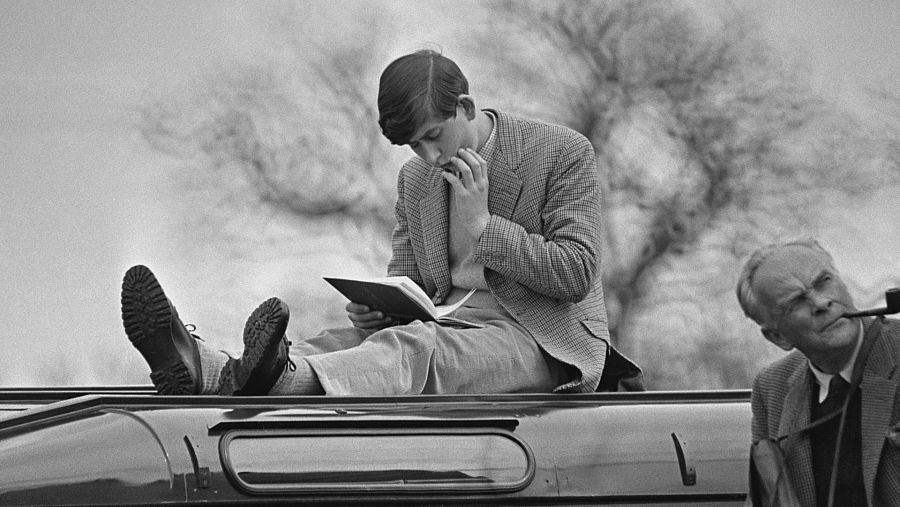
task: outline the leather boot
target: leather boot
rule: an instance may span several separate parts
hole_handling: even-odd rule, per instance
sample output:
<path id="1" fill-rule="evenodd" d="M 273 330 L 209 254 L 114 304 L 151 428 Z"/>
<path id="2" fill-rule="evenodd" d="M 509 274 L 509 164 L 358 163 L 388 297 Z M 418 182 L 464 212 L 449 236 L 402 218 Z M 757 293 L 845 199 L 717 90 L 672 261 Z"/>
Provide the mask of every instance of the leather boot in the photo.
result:
<path id="1" fill-rule="evenodd" d="M 138 265 L 128 269 L 123 279 L 121 296 L 122 318 L 127 336 L 147 362 L 151 370 L 150 377 L 160 395 L 182 395 L 199 394 L 202 383 L 199 349 L 193 336 L 181 321 L 176 310 L 166 296 L 153 273 L 146 266 Z"/>
<path id="2" fill-rule="evenodd" d="M 251 396 L 268 394 L 283 372 L 286 366 L 293 365 L 288 356 L 290 342 L 286 338 L 285 333 L 289 318 L 289 308 L 284 302 L 274 297 L 267 300 L 254 310 L 246 322 L 243 335 L 244 349 L 240 359 L 229 359 L 223 368 L 221 375 L 217 393 L 223 395 Z"/>

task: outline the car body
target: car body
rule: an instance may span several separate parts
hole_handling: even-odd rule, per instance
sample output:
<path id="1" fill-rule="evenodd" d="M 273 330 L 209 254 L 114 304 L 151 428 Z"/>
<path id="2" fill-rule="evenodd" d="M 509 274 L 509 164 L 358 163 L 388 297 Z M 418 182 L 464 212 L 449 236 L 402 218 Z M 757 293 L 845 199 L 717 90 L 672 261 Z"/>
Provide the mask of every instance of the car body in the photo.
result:
<path id="1" fill-rule="evenodd" d="M 711 391 L 451 396 L 353 397 L 276 397 L 158 396 L 149 387 L 93 388 L 0 388 L 0 504 L 55 505 L 92 504 L 223 504 L 300 503 L 558 505 L 742 505 L 746 496 L 750 427 L 749 391 Z"/>

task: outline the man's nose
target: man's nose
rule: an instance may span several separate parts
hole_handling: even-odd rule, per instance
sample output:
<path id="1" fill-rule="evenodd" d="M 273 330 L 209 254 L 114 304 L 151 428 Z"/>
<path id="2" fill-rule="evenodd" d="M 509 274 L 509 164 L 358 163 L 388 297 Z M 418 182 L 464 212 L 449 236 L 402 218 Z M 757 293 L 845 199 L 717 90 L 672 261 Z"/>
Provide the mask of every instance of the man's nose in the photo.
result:
<path id="1" fill-rule="evenodd" d="M 831 297 L 826 294 L 818 292 L 812 292 L 809 296 L 811 302 L 816 310 L 820 311 L 824 311 L 829 308 L 833 301 Z"/>

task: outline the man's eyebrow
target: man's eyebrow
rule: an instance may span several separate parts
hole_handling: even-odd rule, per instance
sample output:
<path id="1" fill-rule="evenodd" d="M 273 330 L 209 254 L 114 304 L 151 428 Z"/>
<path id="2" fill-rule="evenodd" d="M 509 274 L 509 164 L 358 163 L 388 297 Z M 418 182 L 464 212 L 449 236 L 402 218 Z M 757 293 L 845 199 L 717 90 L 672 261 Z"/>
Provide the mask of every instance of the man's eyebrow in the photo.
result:
<path id="1" fill-rule="evenodd" d="M 810 286 L 805 286 L 801 289 L 796 289 L 785 295 L 777 301 L 777 305 L 788 307 L 806 296 L 809 290 L 811 289 L 819 283 L 825 278 L 832 275 L 831 270 L 823 269 L 814 277 Z"/>
<path id="2" fill-rule="evenodd" d="M 800 288 L 796 288 L 792 290 L 785 294 L 776 301 L 776 305 L 784 308 L 788 308 L 795 303 L 800 300 L 807 294 L 808 288 L 804 286 L 805 287 Z"/>

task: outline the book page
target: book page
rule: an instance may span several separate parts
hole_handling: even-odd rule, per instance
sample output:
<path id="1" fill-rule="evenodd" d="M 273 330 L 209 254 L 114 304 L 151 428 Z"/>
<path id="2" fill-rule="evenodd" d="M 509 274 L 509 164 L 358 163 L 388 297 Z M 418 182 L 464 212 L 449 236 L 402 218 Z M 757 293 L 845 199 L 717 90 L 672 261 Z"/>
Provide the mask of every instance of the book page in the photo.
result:
<path id="1" fill-rule="evenodd" d="M 477 289 L 472 289 L 463 297 L 454 304 L 435 306 L 424 290 L 409 278 L 405 276 L 388 276 L 390 277 L 348 279 L 329 277 L 323 277 L 352 301 L 361 302 L 386 313 L 408 319 L 434 320 L 439 321 L 444 319 L 457 321 L 446 316 L 465 304 Z M 481 327 L 474 324 L 460 321 L 457 324 L 463 327 Z M 401 295 L 391 291 L 400 291 Z"/>
<path id="2" fill-rule="evenodd" d="M 454 304 L 450 305 L 439 305 L 435 307 L 436 311 L 436 317 L 442 317 L 447 315 L 459 308 L 475 293 L 477 289 L 472 288 L 467 294 Z"/>
<path id="3" fill-rule="evenodd" d="M 461 328 L 483 328 L 483 325 L 450 316 L 443 316 L 436 321 L 443 326 L 447 326 Z"/>

